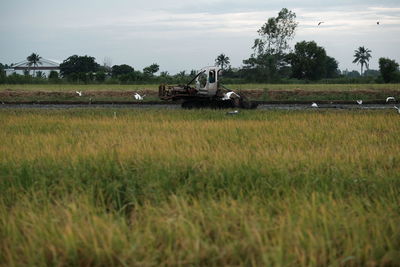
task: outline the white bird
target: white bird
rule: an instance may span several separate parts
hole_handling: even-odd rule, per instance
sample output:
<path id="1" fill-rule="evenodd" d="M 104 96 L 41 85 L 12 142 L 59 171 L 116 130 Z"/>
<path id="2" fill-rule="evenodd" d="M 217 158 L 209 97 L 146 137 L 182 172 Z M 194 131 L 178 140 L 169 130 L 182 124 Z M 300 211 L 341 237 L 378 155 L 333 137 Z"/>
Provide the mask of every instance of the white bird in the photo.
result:
<path id="1" fill-rule="evenodd" d="M 230 100 L 231 96 L 234 95 L 240 98 L 240 96 L 234 92 L 232 91 L 230 92 L 229 92 L 225 94 L 224 95 L 222 99 L 223 100 Z"/>
<path id="2" fill-rule="evenodd" d="M 76 95 L 77 93 L 81 98 L 82 94 L 82 91 L 76 91 Z"/>
<path id="3" fill-rule="evenodd" d="M 361 105 L 363 102 L 362 100 L 356 100 L 357 104 Z"/>
<path id="4" fill-rule="evenodd" d="M 399 108 L 396 106 L 394 106 L 395 110 L 396 108 L 399 114 L 400 114 L 400 108 Z"/>
<path id="5" fill-rule="evenodd" d="M 311 107 L 316 108 L 318 108 L 318 106 L 314 101 L 311 106 Z"/>
<path id="6" fill-rule="evenodd" d="M 136 100 L 143 100 L 143 99 L 146 95 L 141 96 L 141 95 L 137 93 L 136 92 L 134 96 Z"/>
<path id="7" fill-rule="evenodd" d="M 395 98 L 391 96 L 386 98 L 386 102 L 391 101 L 389 100 L 395 101 Z"/>
<path id="8" fill-rule="evenodd" d="M 233 111 L 228 112 L 225 114 L 230 115 L 236 115 L 240 112 L 237 110 L 235 110 Z"/>

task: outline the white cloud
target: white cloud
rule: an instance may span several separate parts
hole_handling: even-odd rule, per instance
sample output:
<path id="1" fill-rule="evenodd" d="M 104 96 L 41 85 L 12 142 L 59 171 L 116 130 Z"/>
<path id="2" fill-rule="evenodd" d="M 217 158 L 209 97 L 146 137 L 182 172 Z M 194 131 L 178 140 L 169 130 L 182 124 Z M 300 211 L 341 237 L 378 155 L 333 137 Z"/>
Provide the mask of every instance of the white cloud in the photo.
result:
<path id="1" fill-rule="evenodd" d="M 87 53 L 101 59 L 105 56 L 110 56 L 115 64 L 127 63 L 141 68 L 155 61 L 160 63 L 162 68 L 172 72 L 199 67 L 203 64 L 212 64 L 217 53 L 223 52 L 229 55 L 233 65 L 238 66 L 251 52 L 251 46 L 258 30 L 268 17 L 275 16 L 283 4 L 296 12 L 299 25 L 295 41 L 312 40 L 325 47 L 329 55 L 338 59 L 342 67 L 352 68 L 351 58 L 353 50 L 360 45 L 365 45 L 372 50 L 375 62 L 370 66 L 376 68 L 377 56 L 383 55 L 399 60 L 398 46 L 400 48 L 400 10 L 399 3 L 392 1 L 381 1 L 379 6 L 368 4 L 373 1 L 332 1 L 318 2 L 306 0 L 300 3 L 293 1 L 247 1 L 243 0 L 229 1 L 216 0 L 198 1 L 182 1 L 174 0 L 138 2 L 123 0 L 113 3 L 106 1 L 85 1 L 79 4 L 75 0 L 64 2 L 46 0 L 34 6 L 18 4 L 14 1 L 1 11 L 3 27 L 0 31 L 5 40 L 0 43 L 0 50 L 8 52 L 0 55 L 0 62 L 8 63 L 17 61 L 33 51 L 40 51 L 46 57 L 63 59 L 73 54 Z M 320 27 L 316 26 L 319 21 L 325 21 Z M 18 10 L 18 18 L 13 16 Z M 376 21 L 380 21 L 380 26 L 376 25 Z"/>

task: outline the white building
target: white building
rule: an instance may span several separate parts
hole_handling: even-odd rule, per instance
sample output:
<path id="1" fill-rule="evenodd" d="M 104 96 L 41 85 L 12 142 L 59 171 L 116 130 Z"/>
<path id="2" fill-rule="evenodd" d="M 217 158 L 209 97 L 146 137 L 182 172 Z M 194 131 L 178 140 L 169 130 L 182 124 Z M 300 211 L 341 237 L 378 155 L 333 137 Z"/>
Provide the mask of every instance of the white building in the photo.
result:
<path id="1" fill-rule="evenodd" d="M 14 74 L 12 73 L 23 74 L 27 71 L 31 74 L 29 75 L 34 75 L 37 71 L 41 71 L 44 75 L 48 76 L 49 72 L 54 70 L 55 71 L 59 72 L 60 68 L 59 69 L 60 63 L 54 60 L 50 60 L 42 58 L 40 58 L 36 65 L 31 65 L 29 61 L 27 60 L 22 61 L 18 63 L 14 64 L 11 65 L 11 68 L 5 69 L 6 75 L 8 76 Z"/>

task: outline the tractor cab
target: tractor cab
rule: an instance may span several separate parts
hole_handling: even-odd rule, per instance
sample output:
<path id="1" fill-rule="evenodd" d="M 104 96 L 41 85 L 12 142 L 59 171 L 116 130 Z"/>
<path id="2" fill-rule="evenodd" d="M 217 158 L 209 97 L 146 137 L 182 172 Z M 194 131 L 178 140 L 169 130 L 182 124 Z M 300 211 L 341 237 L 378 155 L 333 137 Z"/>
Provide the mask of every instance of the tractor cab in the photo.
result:
<path id="1" fill-rule="evenodd" d="M 195 88 L 197 91 L 197 95 L 202 96 L 207 96 L 211 97 L 216 95 L 218 88 L 219 84 L 218 83 L 219 79 L 222 74 L 222 69 L 221 69 L 217 67 L 213 66 L 211 67 L 206 67 L 200 70 L 196 76 L 194 80 L 195 80 Z"/>

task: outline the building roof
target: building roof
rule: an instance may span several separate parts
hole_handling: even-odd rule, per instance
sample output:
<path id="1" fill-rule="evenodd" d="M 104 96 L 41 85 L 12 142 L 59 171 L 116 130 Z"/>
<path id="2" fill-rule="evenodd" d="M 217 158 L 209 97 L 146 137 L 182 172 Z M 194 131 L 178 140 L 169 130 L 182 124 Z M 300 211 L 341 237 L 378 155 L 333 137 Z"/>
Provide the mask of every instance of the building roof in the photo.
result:
<path id="1" fill-rule="evenodd" d="M 60 63 L 56 62 L 56 61 L 43 58 L 40 58 L 36 66 L 30 65 L 30 63 L 28 60 L 24 60 L 22 61 L 11 65 L 12 68 L 16 70 L 24 70 L 28 69 L 37 70 L 58 70 L 60 65 Z"/>

